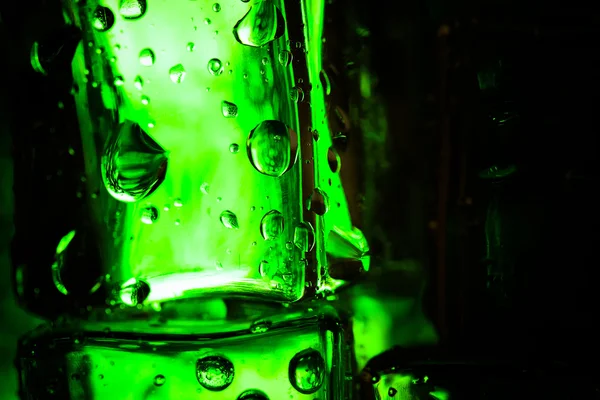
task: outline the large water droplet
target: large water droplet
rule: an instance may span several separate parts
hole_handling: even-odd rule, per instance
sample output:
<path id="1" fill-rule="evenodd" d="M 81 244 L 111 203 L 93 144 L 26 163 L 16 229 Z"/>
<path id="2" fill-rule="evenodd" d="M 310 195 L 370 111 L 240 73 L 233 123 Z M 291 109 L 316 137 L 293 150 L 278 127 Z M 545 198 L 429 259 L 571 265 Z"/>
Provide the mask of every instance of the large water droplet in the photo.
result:
<path id="1" fill-rule="evenodd" d="M 250 390 L 248 390 L 243 392 L 237 399 L 238 400 L 269 400 L 269 399 L 266 394 L 261 391 L 254 389 Z"/>
<path id="2" fill-rule="evenodd" d="M 265 240 L 274 240 L 283 232 L 284 228 L 284 220 L 283 216 L 278 210 L 272 210 L 265 214 L 261 221 L 260 226 L 261 234 Z"/>
<path id="3" fill-rule="evenodd" d="M 97 6 L 92 15 L 92 22 L 91 20 L 92 25 L 97 31 L 104 32 L 110 29 L 114 25 L 115 19 L 114 14 L 109 8 L 101 6 Z"/>
<path id="4" fill-rule="evenodd" d="M 122 17 L 126 19 L 136 19 L 140 18 L 145 14 L 147 7 L 146 0 L 121 0 L 120 2 L 119 11 Z"/>
<path id="5" fill-rule="evenodd" d="M 118 132 L 112 135 L 107 143 L 102 161 L 102 175 L 105 187 L 111 195 L 118 200 L 126 202 L 135 202 L 148 196 L 164 181 L 167 165 L 167 159 L 166 152 L 148 135 L 136 124 L 130 121 L 126 121 L 118 127 Z"/>
<path id="6" fill-rule="evenodd" d="M 214 58 L 208 61 L 207 68 L 208 70 L 212 75 L 217 76 L 222 74 L 224 70 L 224 66 L 220 59 L 216 59 L 218 58 Z"/>
<path id="7" fill-rule="evenodd" d="M 221 9 L 221 5 L 218 3 L 214 3 L 212 7 L 212 10 L 215 12 L 220 12 Z"/>
<path id="8" fill-rule="evenodd" d="M 228 228 L 229 229 L 238 229 L 239 227 L 237 216 L 232 212 L 228 210 L 224 210 L 220 215 L 220 220 L 224 227 Z"/>
<path id="9" fill-rule="evenodd" d="M 311 251 L 315 243 L 315 239 L 314 230 L 311 224 L 307 222 L 303 222 L 295 227 L 294 234 L 294 243 L 301 251 L 306 252 Z"/>
<path id="10" fill-rule="evenodd" d="M 315 188 L 312 193 L 308 200 L 307 209 L 313 212 L 318 215 L 324 215 L 329 209 L 329 199 L 326 193 L 321 189 Z"/>
<path id="11" fill-rule="evenodd" d="M 237 117 L 238 113 L 238 109 L 237 105 L 231 102 L 226 101 L 222 101 L 221 107 L 223 116 L 227 118 L 233 118 Z"/>
<path id="12" fill-rule="evenodd" d="M 232 382 L 234 378 L 234 367 L 232 362 L 221 356 L 207 356 L 197 361 L 196 368 L 196 374 L 198 382 L 205 388 L 211 391 L 221 391 L 228 387 Z"/>
<path id="13" fill-rule="evenodd" d="M 151 66 L 154 64 L 155 60 L 155 55 L 153 51 L 149 48 L 145 48 L 140 52 L 139 57 L 140 64 L 144 66 Z"/>
<path id="14" fill-rule="evenodd" d="M 172 82 L 177 83 L 181 83 L 185 79 L 186 73 L 185 69 L 182 64 L 178 64 L 170 68 L 169 73 L 170 78 Z"/>
<path id="15" fill-rule="evenodd" d="M 145 282 L 140 280 L 132 279 L 131 280 L 122 285 L 121 289 L 119 294 L 122 301 L 126 304 L 130 306 L 136 306 L 144 302 L 148 297 L 150 293 L 150 286 Z"/>
<path id="16" fill-rule="evenodd" d="M 285 21 L 281 12 L 271 1 L 262 1 L 253 5 L 245 16 L 236 23 L 233 32 L 235 37 L 238 42 L 245 45 L 255 47 L 260 47 L 279 38 L 284 34 L 285 28 Z"/>
<path id="17" fill-rule="evenodd" d="M 247 150 L 250 161 L 257 171 L 266 175 L 277 177 L 281 176 L 292 167 L 296 160 L 298 143 L 296 134 L 283 123 L 275 120 L 268 120 L 261 123 L 251 131 L 247 140 Z"/>
<path id="18" fill-rule="evenodd" d="M 325 362 L 322 356 L 317 350 L 311 349 L 307 349 L 295 355 L 290 362 L 289 369 L 289 378 L 292 385 L 297 391 L 303 394 L 311 394 L 317 391 L 323 383 L 325 376 Z"/>
<path id="19" fill-rule="evenodd" d="M 159 212 L 157 208 L 153 206 L 148 206 L 144 208 L 143 208 L 141 212 L 141 220 L 144 224 L 148 224 L 148 225 L 152 224 L 157 221 L 157 220 L 159 216 Z"/>
<path id="20" fill-rule="evenodd" d="M 160 374 L 154 377 L 154 385 L 159 387 L 164 385 L 166 381 L 166 379 L 164 375 Z"/>
<path id="21" fill-rule="evenodd" d="M 95 293 L 101 286 L 105 276 L 100 276 L 94 272 L 98 266 L 94 264 L 95 260 L 94 256 L 90 252 L 97 240 L 93 235 L 91 235 L 84 230 L 81 233 L 74 230 L 62 237 L 57 246 L 55 256 L 55 261 L 51 267 L 51 277 L 56 288 L 61 294 L 68 295 L 82 296 Z M 81 265 L 86 265 L 86 268 L 81 268 Z"/>
<path id="22" fill-rule="evenodd" d="M 287 50 L 281 50 L 278 57 L 279 62 L 282 66 L 287 67 L 291 62 L 293 58 L 293 56 L 291 52 Z"/>

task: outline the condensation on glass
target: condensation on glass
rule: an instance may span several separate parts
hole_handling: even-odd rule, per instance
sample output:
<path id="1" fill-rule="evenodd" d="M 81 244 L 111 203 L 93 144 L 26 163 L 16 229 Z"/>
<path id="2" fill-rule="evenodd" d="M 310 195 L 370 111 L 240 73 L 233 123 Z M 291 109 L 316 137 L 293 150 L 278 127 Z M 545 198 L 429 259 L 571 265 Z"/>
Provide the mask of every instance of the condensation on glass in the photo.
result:
<path id="1" fill-rule="evenodd" d="M 250 296 L 287 302 L 320 293 L 327 294 L 344 283 L 329 276 L 328 265 L 358 259 L 368 270 L 367 245 L 362 233 L 354 228 L 340 178 L 340 159 L 334 151 L 327 121 L 321 62 L 321 41 L 324 4 L 321 0 L 308 1 L 292 7 L 278 1 L 216 3 L 201 1 L 152 2 L 115 0 L 103 2 L 65 2 L 65 16 L 84 33 L 72 63 L 75 102 L 80 125 L 89 220 L 67 231 L 57 250 L 51 276 L 58 291 L 67 296 L 82 284 L 69 278 L 68 258 L 60 254 L 84 240 L 101 255 L 100 275 L 83 289 L 92 292 L 102 286 L 109 289 L 109 305 L 143 306 L 163 301 L 217 294 Z M 311 19 L 302 23 L 301 7 Z"/>
<path id="2" fill-rule="evenodd" d="M 330 89 L 323 76 L 321 59 L 324 1 L 285 2 L 281 0 L 245 1 L 133 0 L 63 1 L 66 21 L 81 30 L 82 38 L 72 59 L 73 94 L 80 132 L 76 147 L 83 153 L 79 196 L 85 204 L 81 219 L 66 228 L 52 248 L 54 262 L 47 265 L 24 265 L 16 269 L 17 292 L 23 305 L 30 299 L 60 306 L 72 301 L 74 308 L 53 314 L 71 313 L 21 338 L 18 361 L 22 398 L 192 398 L 264 400 L 280 398 L 343 399 L 348 383 L 344 376 L 350 369 L 340 317 L 325 305 L 295 301 L 327 296 L 344 284 L 343 273 L 329 274 L 334 266 L 368 269 L 368 246 L 361 231 L 354 227 L 340 175 L 342 168 L 328 125 L 325 97 Z M 30 287 L 27 277 L 34 270 L 52 280 L 51 288 Z M 37 44 L 31 52 L 33 66 L 42 73 L 47 72 L 38 50 L 48 48 Z M 72 195 L 56 190 L 56 197 Z M 38 307 L 43 317 L 49 307 Z"/>

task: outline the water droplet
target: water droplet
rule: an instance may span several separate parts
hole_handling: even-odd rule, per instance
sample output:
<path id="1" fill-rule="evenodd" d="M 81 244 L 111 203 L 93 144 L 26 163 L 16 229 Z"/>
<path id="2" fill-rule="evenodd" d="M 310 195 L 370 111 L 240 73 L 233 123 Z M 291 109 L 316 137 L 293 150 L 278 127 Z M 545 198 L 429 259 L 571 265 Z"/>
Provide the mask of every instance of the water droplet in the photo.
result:
<path id="1" fill-rule="evenodd" d="M 315 238 L 314 231 L 313 227 L 307 222 L 303 222 L 295 227 L 294 234 L 294 243 L 301 251 L 306 252 L 311 251 L 314 246 L 315 242 Z"/>
<path id="2" fill-rule="evenodd" d="M 290 98 L 293 102 L 298 103 L 303 101 L 304 99 L 304 93 L 301 87 L 295 87 L 290 90 Z"/>
<path id="3" fill-rule="evenodd" d="M 283 216 L 279 211 L 275 210 L 271 210 L 263 216 L 260 225 L 261 234 L 265 240 L 274 240 L 283 232 L 284 228 L 284 220 Z"/>
<path id="4" fill-rule="evenodd" d="M 223 270 L 223 266 L 221 262 L 217 261 L 216 263 L 215 261 L 215 266 L 217 271 L 221 271 Z"/>
<path id="5" fill-rule="evenodd" d="M 237 216 L 232 212 L 228 210 L 224 210 L 220 215 L 220 220 L 224 227 L 228 228 L 229 229 L 238 229 L 239 227 Z"/>
<path id="6" fill-rule="evenodd" d="M 291 62 L 293 58 L 293 56 L 291 52 L 287 50 L 281 50 L 278 57 L 279 63 L 284 67 L 288 67 Z"/>
<path id="7" fill-rule="evenodd" d="M 284 34 L 285 28 L 285 21 L 281 12 L 271 1 L 261 1 L 251 7 L 247 14 L 238 21 L 234 28 L 233 32 L 236 39 L 239 43 L 249 46 L 256 47 L 260 47 L 279 38 Z"/>
<path id="8" fill-rule="evenodd" d="M 181 222 L 180 219 L 176 219 L 174 222 L 175 225 L 178 226 L 182 223 Z"/>
<path id="9" fill-rule="evenodd" d="M 166 381 L 166 379 L 164 375 L 160 374 L 154 377 L 154 385 L 159 387 L 164 385 Z"/>
<path id="10" fill-rule="evenodd" d="M 126 120 L 110 138 L 106 146 L 102 160 L 102 176 L 106 189 L 115 199 L 126 202 L 133 202 L 138 201 L 150 195 L 164 180 L 167 166 L 167 159 L 166 152 L 147 134 L 136 124 Z"/>
<path id="11" fill-rule="evenodd" d="M 203 194 L 207 195 L 209 192 L 210 185 L 206 182 L 205 182 L 200 185 L 200 190 Z"/>
<path id="12" fill-rule="evenodd" d="M 155 55 L 153 51 L 149 48 L 144 48 L 139 54 L 139 60 L 141 65 L 146 66 L 152 66 L 155 62 Z"/>
<path id="13" fill-rule="evenodd" d="M 250 390 L 248 390 L 243 392 L 237 399 L 238 400 L 269 400 L 269 399 L 265 393 L 261 391 L 254 389 Z M 244 2 L 250 1 L 248 0 L 241 0 Z"/>
<path id="14" fill-rule="evenodd" d="M 150 293 L 150 289 L 149 285 L 145 282 L 140 280 L 132 279 L 121 286 L 120 295 L 122 302 L 130 306 L 136 306 L 144 302 L 148 297 Z"/>
<path id="15" fill-rule="evenodd" d="M 113 82 L 115 86 L 123 86 L 124 84 L 124 78 L 121 76 L 116 75 Z"/>
<path id="16" fill-rule="evenodd" d="M 195 47 L 195 44 L 191 42 L 189 42 L 188 44 L 187 42 L 186 48 L 188 52 L 193 52 Z"/>
<path id="17" fill-rule="evenodd" d="M 142 77 L 138 75 L 135 79 L 134 81 L 134 85 L 136 89 L 141 91 L 143 88 L 143 79 Z"/>
<path id="18" fill-rule="evenodd" d="M 109 8 L 101 6 L 97 6 L 92 15 L 92 19 L 91 24 L 97 31 L 104 32 L 110 29 L 114 25 L 115 19 L 114 14 Z"/>
<path id="19" fill-rule="evenodd" d="M 56 260 L 53 264 L 51 269 L 53 282 L 55 286 L 62 294 L 67 295 L 69 292 L 67 288 L 63 282 L 62 276 L 65 265 L 63 253 L 65 252 L 76 234 L 75 230 L 68 233 L 62 237 L 57 246 L 56 251 Z"/>
<path id="20" fill-rule="evenodd" d="M 214 3 L 212 7 L 212 10 L 215 12 L 219 12 L 221 9 L 221 5 L 218 3 Z"/>
<path id="21" fill-rule="evenodd" d="M 261 320 L 263 321 L 257 321 L 253 323 L 252 324 L 250 328 L 251 333 L 264 333 L 268 331 L 272 325 L 272 321 L 267 321 Z"/>
<path id="22" fill-rule="evenodd" d="M 237 117 L 238 113 L 238 109 L 237 105 L 231 102 L 226 101 L 222 101 L 221 106 L 223 116 L 227 118 L 233 118 Z"/>
<path id="23" fill-rule="evenodd" d="M 205 25 L 210 25 L 212 21 L 208 18 L 205 18 L 204 21 Z"/>
<path id="24" fill-rule="evenodd" d="M 159 213 L 157 208 L 153 206 L 148 206 L 144 208 L 143 207 L 141 214 L 141 220 L 144 224 L 148 224 L 148 225 L 152 224 L 157 221 L 158 217 L 159 217 Z"/>
<path id="25" fill-rule="evenodd" d="M 311 394 L 317 391 L 322 385 L 325 378 L 325 362 L 322 356 L 317 350 L 311 349 L 307 349 L 295 355 L 290 362 L 289 371 L 289 378 L 292 385 L 297 391 L 303 394 Z"/>
<path id="26" fill-rule="evenodd" d="M 180 198 L 176 198 L 178 199 L 175 199 L 173 203 L 174 207 L 178 207 L 179 208 L 183 206 L 183 203 L 181 199 Z"/>
<path id="27" fill-rule="evenodd" d="M 265 260 L 264 260 L 260 262 L 259 267 L 259 272 L 262 278 L 268 278 L 273 274 L 271 274 L 269 262 Z"/>
<path id="28" fill-rule="evenodd" d="M 330 169 L 333 173 L 337 173 L 340 171 L 341 167 L 341 160 L 337 152 L 334 147 L 330 147 L 328 151 L 327 158 Z"/>
<path id="29" fill-rule="evenodd" d="M 147 7 L 146 0 L 121 0 L 120 2 L 119 11 L 122 17 L 126 19 L 136 19 L 140 18 L 145 14 Z"/>
<path id="30" fill-rule="evenodd" d="M 214 58 L 210 60 L 209 61 L 207 67 L 209 72 L 213 75 L 216 76 L 221 75 L 224 70 L 224 66 L 220 59 L 216 59 L 218 58 Z"/>
<path id="31" fill-rule="evenodd" d="M 318 141 L 320 137 L 319 134 L 318 130 L 317 129 L 313 129 L 310 131 L 312 135 L 314 141 Z"/>
<path id="32" fill-rule="evenodd" d="M 196 374 L 198 382 L 206 389 L 212 391 L 221 391 L 228 387 L 232 382 L 234 378 L 234 367 L 232 362 L 222 356 L 207 356 L 197 361 L 196 366 Z"/>
<path id="33" fill-rule="evenodd" d="M 263 57 L 261 61 L 262 65 L 263 65 L 267 66 L 265 65 L 269 64 L 269 59 L 267 57 Z"/>
<path id="34" fill-rule="evenodd" d="M 250 132 L 247 141 L 247 150 L 250 161 L 257 171 L 266 175 L 276 177 L 280 177 L 293 166 L 296 160 L 298 143 L 296 134 L 283 123 L 275 120 L 265 120 Z"/>
<path id="35" fill-rule="evenodd" d="M 222 201 L 222 197 L 218 197 L 216 198 L 217 202 L 221 202 Z"/>
<path id="36" fill-rule="evenodd" d="M 144 95 L 142 95 L 141 98 L 141 103 L 144 105 L 148 105 L 150 101 L 149 97 Z"/>
<path id="37" fill-rule="evenodd" d="M 232 143 L 229 147 L 229 151 L 234 154 L 237 154 L 239 151 L 239 145 L 236 143 Z"/>
<path id="38" fill-rule="evenodd" d="M 390 397 L 394 397 L 397 393 L 398 391 L 394 388 L 389 388 L 388 392 L 388 396 Z"/>
<path id="39" fill-rule="evenodd" d="M 182 64 L 178 64 L 170 68 L 169 73 L 170 78 L 172 82 L 176 83 L 180 83 L 185 79 L 186 73 L 185 69 Z"/>
<path id="40" fill-rule="evenodd" d="M 321 189 L 315 188 L 312 193 L 308 200 L 307 209 L 312 211 L 318 215 L 324 215 L 329 209 L 329 200 L 327 194 Z"/>
<path id="41" fill-rule="evenodd" d="M 326 71 L 325 70 L 321 70 L 320 75 L 320 79 L 325 95 L 330 95 L 331 93 L 331 85 L 329 77 Z"/>

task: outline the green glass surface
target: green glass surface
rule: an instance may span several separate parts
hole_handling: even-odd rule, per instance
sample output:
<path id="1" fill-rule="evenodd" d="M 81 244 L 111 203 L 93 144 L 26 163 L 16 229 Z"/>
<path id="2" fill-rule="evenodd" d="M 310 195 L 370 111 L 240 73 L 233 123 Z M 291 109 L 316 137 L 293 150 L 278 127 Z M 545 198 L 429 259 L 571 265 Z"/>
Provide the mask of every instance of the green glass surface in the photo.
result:
<path id="1" fill-rule="evenodd" d="M 339 317 L 331 308 L 310 301 L 335 293 L 346 281 L 331 278 L 329 269 L 357 261 L 368 271 L 368 246 L 362 232 L 354 227 L 340 176 L 341 164 L 329 130 L 325 96 L 331 89 L 322 65 L 324 2 L 320 0 L 294 2 L 266 1 L 113 0 L 63 3 L 66 22 L 80 28 L 83 36 L 72 62 L 74 96 L 85 168 L 81 173 L 88 213 L 56 243 L 55 262 L 50 266 L 55 294 L 80 299 L 107 292 L 107 298 L 90 300 L 79 315 L 66 315 L 22 337 L 17 364 L 21 372 L 21 397 L 28 399 L 237 399 L 241 400 L 296 399 L 341 399 L 349 395 L 350 359 Z M 86 283 L 71 274 L 84 267 L 76 256 L 92 249 L 100 256 L 98 278 Z M 44 72 L 35 44 L 31 54 L 33 69 Z"/>
<path id="2" fill-rule="evenodd" d="M 343 344 L 343 332 L 335 313 L 331 308 L 308 309 L 258 306 L 253 310 L 251 303 L 243 303 L 246 312 L 233 312 L 237 305 L 214 299 L 209 302 L 197 303 L 187 316 L 161 324 L 148 325 L 130 320 L 114 321 L 107 327 L 104 323 L 64 321 L 40 329 L 23 338 L 21 345 L 22 352 L 18 362 L 22 372 L 22 398 L 31 399 L 243 399 L 278 399 L 342 399 L 348 389 L 342 366 L 349 363 Z M 213 311 L 213 315 L 198 318 L 198 310 Z M 250 323 L 253 315 L 262 316 Z"/>
<path id="3" fill-rule="evenodd" d="M 342 260 L 360 260 L 368 271 L 367 245 L 362 233 L 353 226 L 339 173 L 341 167 L 328 126 L 325 99 L 330 88 L 321 61 L 324 2 L 316 0 L 290 4 L 273 0 L 257 1 L 115 1 L 64 2 L 66 21 L 82 29 L 83 37 L 73 60 L 74 95 L 81 134 L 89 220 L 67 233 L 58 246 L 52 274 L 57 291 L 68 296 L 79 282 L 68 279 L 68 257 L 61 255 L 70 246 L 78 246 L 76 236 L 91 238 L 102 259 L 100 275 L 89 287 L 75 289 L 93 293 L 103 286 L 109 289 L 108 304 L 140 305 L 224 293 L 286 302 L 328 294 L 345 283 L 329 277 L 328 266 Z M 37 66 L 34 45 L 31 62 Z"/>

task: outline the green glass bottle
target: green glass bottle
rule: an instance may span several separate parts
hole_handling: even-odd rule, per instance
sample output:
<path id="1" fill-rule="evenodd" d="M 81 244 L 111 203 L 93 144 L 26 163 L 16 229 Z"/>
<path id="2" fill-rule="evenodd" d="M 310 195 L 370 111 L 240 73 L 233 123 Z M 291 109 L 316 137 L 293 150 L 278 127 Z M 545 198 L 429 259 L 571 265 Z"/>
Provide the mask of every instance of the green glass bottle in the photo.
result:
<path id="1" fill-rule="evenodd" d="M 253 1 L 123 0 L 77 2 L 65 0 L 63 6 L 66 23 L 82 32 L 71 62 L 73 104 L 79 123 L 79 137 L 62 138 L 72 157 L 80 157 L 76 215 L 52 247 L 54 261 L 46 265 L 32 263 L 26 254 L 20 254 L 15 269 L 16 293 L 24 306 L 53 321 L 22 338 L 17 364 L 21 372 L 21 397 L 25 399 L 272 399 L 281 398 L 342 399 L 347 391 L 348 357 L 338 316 L 330 306 L 310 301 L 328 296 L 347 283 L 331 272 L 357 262 L 365 272 L 369 268 L 366 239 L 353 225 L 340 177 L 340 163 L 327 122 L 325 95 L 330 91 L 321 60 L 324 1 L 285 2 L 274 0 Z M 33 69 L 48 74 L 53 57 L 44 57 L 49 45 L 40 40 L 31 51 Z M 56 187 L 55 196 L 73 196 Z M 27 242 L 17 227 L 16 241 Z M 40 276 L 49 277 L 40 287 Z"/>

